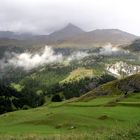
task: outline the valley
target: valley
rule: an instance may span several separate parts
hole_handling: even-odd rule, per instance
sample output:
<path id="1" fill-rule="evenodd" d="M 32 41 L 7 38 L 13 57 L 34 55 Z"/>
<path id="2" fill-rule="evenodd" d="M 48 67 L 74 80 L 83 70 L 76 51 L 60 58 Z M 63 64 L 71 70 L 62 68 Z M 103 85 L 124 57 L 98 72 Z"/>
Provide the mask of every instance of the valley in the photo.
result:
<path id="1" fill-rule="evenodd" d="M 74 140 L 132 140 L 132 139 L 136 140 L 140 139 L 140 86 L 140 53 L 138 48 L 140 44 L 139 37 L 117 29 L 104 29 L 87 32 L 72 24 L 68 24 L 67 26 L 48 35 L 41 35 L 21 34 L 21 35 L 9 32 L 0 32 L 0 140 Z"/>

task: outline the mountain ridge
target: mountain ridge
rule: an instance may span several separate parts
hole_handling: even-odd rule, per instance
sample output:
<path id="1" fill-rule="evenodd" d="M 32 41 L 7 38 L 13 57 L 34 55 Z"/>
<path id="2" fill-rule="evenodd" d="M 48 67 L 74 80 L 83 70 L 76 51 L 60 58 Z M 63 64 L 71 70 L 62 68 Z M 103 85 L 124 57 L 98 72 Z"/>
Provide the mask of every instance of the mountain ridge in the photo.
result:
<path id="1" fill-rule="evenodd" d="M 28 42 L 31 42 L 35 44 L 46 44 L 51 45 L 57 47 L 86 47 L 86 48 L 90 46 L 91 47 L 101 46 L 109 42 L 114 45 L 120 45 L 129 44 L 133 41 L 139 37 L 137 36 L 126 32 L 119 29 L 99 29 L 93 30 L 88 32 L 83 30 L 75 25 L 74 25 L 70 23 L 64 27 L 48 35 L 39 35 L 27 34 L 25 33 L 19 34 L 12 32 L 4 31 L 6 32 L 0 31 L 0 39 L 4 38 L 20 40 L 27 42 L 30 44 L 32 44 Z"/>

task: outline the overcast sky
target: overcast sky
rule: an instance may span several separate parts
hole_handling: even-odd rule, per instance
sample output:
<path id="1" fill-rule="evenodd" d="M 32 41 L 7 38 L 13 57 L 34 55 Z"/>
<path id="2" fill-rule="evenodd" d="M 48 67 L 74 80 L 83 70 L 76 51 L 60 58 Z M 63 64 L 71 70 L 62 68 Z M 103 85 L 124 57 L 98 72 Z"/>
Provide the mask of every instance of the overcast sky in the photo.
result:
<path id="1" fill-rule="evenodd" d="M 49 33 L 61 28 L 67 24 L 72 23 L 78 26 L 87 31 L 96 29 L 109 28 L 117 28 L 140 36 L 140 0 L 0 0 L 0 30 L 6 30 L 22 32 L 45 33 Z"/>

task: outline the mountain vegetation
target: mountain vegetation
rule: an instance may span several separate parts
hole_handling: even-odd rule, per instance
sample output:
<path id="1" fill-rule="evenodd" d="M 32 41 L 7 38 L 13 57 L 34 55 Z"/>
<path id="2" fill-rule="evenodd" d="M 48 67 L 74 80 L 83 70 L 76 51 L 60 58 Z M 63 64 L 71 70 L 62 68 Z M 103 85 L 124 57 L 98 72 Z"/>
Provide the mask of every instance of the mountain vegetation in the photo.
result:
<path id="1" fill-rule="evenodd" d="M 35 35 L 28 33 L 22 33 L 22 34 L 6 31 L 0 31 L 0 140 L 61 140 L 95 140 L 140 140 L 139 130 L 140 132 L 140 76 L 139 72 L 140 68 L 139 55 L 139 50 L 140 42 L 137 36 L 117 29 L 100 29 L 87 32 L 72 24 L 68 24 L 67 26 L 48 35 Z M 53 54 L 45 54 L 50 56 L 52 59 L 59 54 L 62 55 L 63 61 L 51 63 L 43 63 L 39 61 L 42 65 L 35 63 L 35 66 L 30 69 L 25 69 L 23 65 L 16 65 L 17 63 L 21 62 L 22 64 L 33 60 L 38 61 L 39 58 L 42 58 L 43 51 L 41 51 L 46 44 L 52 46 L 51 53 Z M 10 65 L 8 60 L 13 58 L 14 55 L 15 65 Z M 102 46 L 109 42 L 113 45 Z M 26 61 L 18 61 L 23 57 Z M 43 58 L 50 59 L 46 58 L 43 54 Z M 25 66 L 30 66 L 31 63 Z"/>
<path id="2" fill-rule="evenodd" d="M 125 46 L 125 48 L 131 51 L 135 52 L 139 52 L 140 50 L 140 39 L 138 39 L 134 40 L 130 45 Z"/>
<path id="3" fill-rule="evenodd" d="M 139 102 L 140 96 L 139 90 L 136 91 L 131 89 L 137 89 L 139 85 L 136 83 L 140 81 L 140 77 L 138 73 L 138 75 L 131 76 L 125 79 L 117 80 L 110 82 L 98 87 L 90 92 L 81 97 L 57 103 L 53 102 L 46 106 L 41 107 L 28 110 L 17 111 L 10 113 L 0 115 L 0 127 L 1 139 L 6 139 L 10 140 L 15 139 L 31 139 L 40 140 L 49 138 L 51 140 L 60 138 L 65 140 L 75 139 L 80 140 L 91 139 L 95 139 L 103 140 L 101 139 L 124 140 L 129 140 L 134 139 L 136 140 L 140 138 L 139 131 L 140 112 L 139 108 L 140 104 Z M 130 89 L 125 96 L 127 86 Z M 59 98 L 57 95 L 53 99 L 54 101 Z M 103 90 L 107 90 L 104 93 Z"/>
<path id="4" fill-rule="evenodd" d="M 28 109 L 32 107 L 36 107 L 42 105 L 43 105 L 44 101 L 45 101 L 44 96 L 44 95 L 40 93 L 36 94 L 32 92 L 30 92 L 29 88 L 28 90 L 24 88 L 25 89 L 21 91 L 23 92 L 18 92 L 12 88 L 7 86 L 5 86 L 1 84 L 0 85 L 0 114 L 21 109 Z"/>
<path id="5" fill-rule="evenodd" d="M 136 74 L 131 76 L 130 76 L 123 79 L 117 80 L 104 84 L 100 86 L 95 89 L 94 89 L 88 93 L 82 96 L 81 95 L 81 99 L 90 98 L 94 98 L 100 96 L 105 96 L 120 95 L 124 96 L 124 97 L 130 94 L 136 93 L 134 94 L 139 94 L 140 90 L 140 85 L 139 87 L 140 79 L 140 74 Z"/>

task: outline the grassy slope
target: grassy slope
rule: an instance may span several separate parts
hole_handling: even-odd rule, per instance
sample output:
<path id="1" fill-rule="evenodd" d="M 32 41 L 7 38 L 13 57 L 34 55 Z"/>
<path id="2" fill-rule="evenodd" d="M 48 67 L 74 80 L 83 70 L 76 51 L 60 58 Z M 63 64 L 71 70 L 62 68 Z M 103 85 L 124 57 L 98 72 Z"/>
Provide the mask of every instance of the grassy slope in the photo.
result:
<path id="1" fill-rule="evenodd" d="M 127 131 L 127 130 L 136 126 L 140 121 L 140 111 L 138 106 L 125 106 L 118 103 L 118 105 L 114 107 L 105 107 L 104 105 L 117 97 L 115 96 L 111 96 L 109 97 L 102 97 L 90 100 L 89 101 L 71 102 L 54 103 L 47 106 L 41 107 L 34 109 L 18 111 L 1 115 L 0 118 L 0 132 L 2 139 L 6 134 L 6 136 L 11 135 L 18 136 L 16 135 L 29 136 L 37 136 L 35 137 L 42 136 L 53 136 L 57 134 L 61 136 L 66 135 L 74 134 L 79 135 L 83 134 L 92 135 L 94 131 L 96 137 L 96 134 L 101 133 L 98 137 L 104 137 L 110 134 L 111 130 L 118 131 L 123 128 Z M 129 101 L 133 103 L 138 100 L 135 96 L 133 97 L 129 97 Z M 56 137 L 57 140 L 60 137 Z"/>
<path id="2" fill-rule="evenodd" d="M 90 99 L 102 96 L 113 95 L 120 95 L 124 96 L 124 95 L 127 91 L 128 95 L 130 92 L 130 95 L 133 91 L 138 90 L 140 90 L 139 88 L 140 82 L 140 74 L 137 74 L 130 76 L 123 79 L 117 80 L 110 82 L 107 83 L 100 86 L 84 95 L 79 98 L 79 100 L 87 100 L 88 98 Z"/>
<path id="3" fill-rule="evenodd" d="M 133 93 L 129 94 L 116 102 L 115 106 L 113 105 L 108 106 L 112 101 L 116 101 L 116 99 L 120 98 L 120 94 L 122 93 L 118 87 L 119 84 L 127 86 L 128 82 L 137 83 L 139 82 L 139 75 L 135 75 L 129 77 L 125 79 L 119 80 L 105 84 L 101 86 L 95 90 L 90 92 L 85 96 L 79 99 L 71 99 L 71 100 L 58 103 L 52 103 L 47 106 L 37 108 L 28 110 L 23 110 L 0 115 L 0 139 L 5 139 L 9 140 L 13 138 L 9 137 L 12 135 L 15 138 L 19 139 L 22 137 L 27 137 L 28 140 L 31 139 L 37 140 L 40 139 L 60 140 L 58 139 L 67 140 L 75 139 L 80 140 L 90 139 L 88 140 L 97 139 L 104 139 L 121 140 L 140 139 L 139 131 L 140 129 L 140 93 Z M 105 90 L 110 93 L 105 96 L 101 96 L 103 92 L 98 92 Z"/>
<path id="4" fill-rule="evenodd" d="M 92 77 L 93 75 L 93 70 L 91 69 L 87 69 L 83 67 L 79 68 L 78 68 L 72 71 L 67 78 L 65 78 L 62 82 L 61 80 L 62 83 L 65 82 L 75 81 L 85 77 Z"/>

